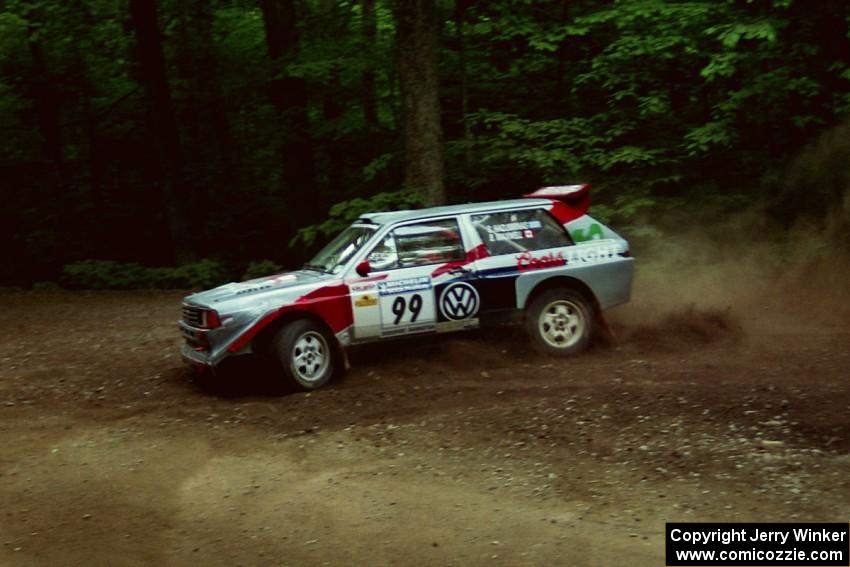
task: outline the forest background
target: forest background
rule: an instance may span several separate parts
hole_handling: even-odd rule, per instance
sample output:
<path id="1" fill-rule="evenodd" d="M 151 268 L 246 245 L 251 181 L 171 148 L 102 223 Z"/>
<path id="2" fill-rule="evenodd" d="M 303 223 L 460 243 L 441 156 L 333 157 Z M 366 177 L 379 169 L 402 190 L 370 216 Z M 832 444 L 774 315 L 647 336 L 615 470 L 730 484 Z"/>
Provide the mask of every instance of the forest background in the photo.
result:
<path id="1" fill-rule="evenodd" d="M 362 211 L 516 197 L 543 185 L 592 182 L 592 212 L 638 244 L 657 238 L 658 218 L 711 231 L 716 219 L 754 209 L 760 226 L 779 236 L 801 223 L 846 248 L 850 241 L 850 125 L 850 3 L 843 0 L 757 0 L 682 2 L 655 0 L 494 0 L 483 2 L 464 0 L 0 0 L 0 242 L 4 248 L 0 284 L 45 288 L 204 287 L 230 278 L 251 277 L 298 265 Z"/>

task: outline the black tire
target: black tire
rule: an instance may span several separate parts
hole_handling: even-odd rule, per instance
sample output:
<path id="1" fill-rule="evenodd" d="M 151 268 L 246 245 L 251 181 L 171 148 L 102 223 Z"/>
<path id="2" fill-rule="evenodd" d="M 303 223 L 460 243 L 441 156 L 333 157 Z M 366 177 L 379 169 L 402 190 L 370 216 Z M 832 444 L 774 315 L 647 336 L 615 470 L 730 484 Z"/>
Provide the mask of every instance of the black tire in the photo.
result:
<path id="1" fill-rule="evenodd" d="M 309 319 L 299 319 L 289 323 L 277 332 L 270 345 L 272 353 L 280 364 L 285 381 L 293 387 L 304 390 L 314 390 L 327 384 L 333 378 L 336 361 L 333 338 L 323 326 Z"/>
<path id="2" fill-rule="evenodd" d="M 591 302 L 586 296 L 577 290 L 566 288 L 554 288 L 540 293 L 526 309 L 525 327 L 535 349 L 545 354 L 560 356 L 569 356 L 585 350 L 591 341 L 596 323 L 595 311 Z"/>

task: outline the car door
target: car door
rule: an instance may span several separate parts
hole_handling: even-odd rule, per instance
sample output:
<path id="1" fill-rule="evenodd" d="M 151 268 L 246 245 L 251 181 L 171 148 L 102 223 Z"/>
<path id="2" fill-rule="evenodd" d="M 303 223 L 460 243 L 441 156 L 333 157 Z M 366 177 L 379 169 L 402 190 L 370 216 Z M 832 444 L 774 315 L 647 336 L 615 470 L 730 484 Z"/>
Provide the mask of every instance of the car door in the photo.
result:
<path id="1" fill-rule="evenodd" d="M 517 309 L 516 281 L 520 275 L 527 272 L 566 265 L 567 253 L 574 244 L 562 225 L 545 210 L 538 207 L 519 208 L 476 213 L 466 216 L 486 252 L 474 264 L 483 303 L 487 306 L 487 314 L 497 318 Z"/>
<path id="2" fill-rule="evenodd" d="M 351 291 L 354 320 L 354 341 L 359 341 L 413 334 L 435 332 L 446 322 L 471 319 L 477 312 L 479 300 L 477 291 L 447 285 L 450 279 L 454 283 L 473 278 L 473 273 L 462 268 L 466 255 L 462 233 L 456 217 L 406 222 L 395 226 L 384 235 L 365 256 L 371 268 L 367 277 L 354 278 L 348 283 Z M 439 303 L 444 294 L 447 299 Z"/>

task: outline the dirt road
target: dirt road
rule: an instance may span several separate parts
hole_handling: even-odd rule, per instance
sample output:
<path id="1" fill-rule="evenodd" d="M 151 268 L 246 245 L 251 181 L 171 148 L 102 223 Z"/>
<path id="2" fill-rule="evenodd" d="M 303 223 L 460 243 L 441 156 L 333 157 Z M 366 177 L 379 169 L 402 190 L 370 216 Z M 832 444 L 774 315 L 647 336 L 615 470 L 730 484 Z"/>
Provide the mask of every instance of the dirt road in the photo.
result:
<path id="1" fill-rule="evenodd" d="M 214 395 L 192 383 L 178 356 L 179 293 L 0 293 L 0 565 L 662 565 L 664 521 L 847 521 L 850 517 L 850 319 L 847 304 L 801 305 L 793 294 L 777 295 L 725 312 L 663 310 L 641 301 L 610 314 L 617 340 L 564 363 L 530 355 L 520 334 L 503 330 L 369 348 L 355 353 L 347 379 L 315 394 L 269 395 L 248 366 L 234 370 L 228 395 Z"/>

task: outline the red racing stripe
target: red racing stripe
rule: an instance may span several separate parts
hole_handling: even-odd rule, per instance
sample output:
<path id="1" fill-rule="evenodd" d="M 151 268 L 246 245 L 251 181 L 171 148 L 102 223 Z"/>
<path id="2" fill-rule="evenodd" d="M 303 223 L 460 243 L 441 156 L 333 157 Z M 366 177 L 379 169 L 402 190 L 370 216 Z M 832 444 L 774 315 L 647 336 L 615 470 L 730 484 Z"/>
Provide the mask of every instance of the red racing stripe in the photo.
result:
<path id="1" fill-rule="evenodd" d="M 321 287 L 303 296 L 296 301 L 297 308 L 311 312 L 318 316 L 328 324 L 333 332 L 337 333 L 354 323 L 349 289 L 346 284 L 341 283 L 337 285 Z"/>
<path id="2" fill-rule="evenodd" d="M 477 260 L 485 258 L 489 256 L 489 252 L 484 244 L 481 244 L 472 249 L 467 251 L 465 259 L 446 263 L 438 267 L 432 272 L 431 277 L 435 278 L 445 273 L 448 273 L 457 268 L 471 263 Z"/>
<path id="3" fill-rule="evenodd" d="M 319 288 L 299 298 L 292 304 L 285 305 L 275 311 L 267 314 L 246 330 L 228 347 L 228 352 L 236 352 L 245 346 L 261 331 L 283 314 L 292 311 L 303 311 L 317 315 L 336 333 L 353 324 L 353 316 L 348 285 L 342 284 L 336 284 Z"/>

